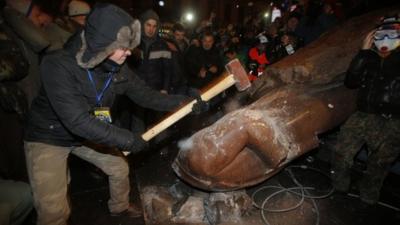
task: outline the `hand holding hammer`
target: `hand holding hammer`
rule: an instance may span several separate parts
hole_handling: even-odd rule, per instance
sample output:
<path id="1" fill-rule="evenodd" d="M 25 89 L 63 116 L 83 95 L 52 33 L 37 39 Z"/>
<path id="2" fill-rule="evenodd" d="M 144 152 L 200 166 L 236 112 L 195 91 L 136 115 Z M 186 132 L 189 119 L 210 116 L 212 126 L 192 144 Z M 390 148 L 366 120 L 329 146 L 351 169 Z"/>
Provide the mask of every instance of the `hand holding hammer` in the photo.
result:
<path id="1" fill-rule="evenodd" d="M 234 85 L 239 91 L 243 91 L 249 88 L 251 85 L 246 72 L 241 64 L 238 59 L 234 59 L 225 65 L 226 71 L 222 75 L 203 90 L 202 91 L 200 96 L 203 101 L 208 101 L 230 87 Z M 193 105 L 198 101 L 195 99 L 185 105 L 181 107 L 173 113 L 168 116 L 160 122 L 152 127 L 143 134 L 142 135 L 143 140 L 148 141 L 166 129 L 185 116 L 192 112 Z M 125 155 L 129 154 L 129 152 L 124 152 Z"/>

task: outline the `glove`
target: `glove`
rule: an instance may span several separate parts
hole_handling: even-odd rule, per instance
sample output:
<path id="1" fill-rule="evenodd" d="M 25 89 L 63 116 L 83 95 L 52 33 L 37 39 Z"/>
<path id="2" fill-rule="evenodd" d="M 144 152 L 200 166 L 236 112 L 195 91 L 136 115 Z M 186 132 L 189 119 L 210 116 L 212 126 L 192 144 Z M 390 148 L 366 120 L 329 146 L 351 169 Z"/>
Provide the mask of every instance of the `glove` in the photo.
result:
<path id="1" fill-rule="evenodd" d="M 197 102 L 193 105 L 192 110 L 192 114 L 194 115 L 198 115 L 203 113 L 209 110 L 209 104 L 206 102 L 200 99 L 201 100 L 197 100 Z"/>
<path id="2" fill-rule="evenodd" d="M 133 135 L 135 136 L 130 145 L 126 151 L 128 151 L 132 153 L 136 153 L 147 150 L 149 149 L 149 145 L 147 141 L 146 141 L 139 135 Z"/>
<path id="3" fill-rule="evenodd" d="M 192 88 L 188 88 L 187 93 L 188 96 L 193 98 L 196 99 L 196 103 L 193 105 L 192 110 L 192 114 L 194 115 L 198 115 L 205 112 L 209 110 L 209 104 L 201 99 L 200 91 L 198 89 Z"/>

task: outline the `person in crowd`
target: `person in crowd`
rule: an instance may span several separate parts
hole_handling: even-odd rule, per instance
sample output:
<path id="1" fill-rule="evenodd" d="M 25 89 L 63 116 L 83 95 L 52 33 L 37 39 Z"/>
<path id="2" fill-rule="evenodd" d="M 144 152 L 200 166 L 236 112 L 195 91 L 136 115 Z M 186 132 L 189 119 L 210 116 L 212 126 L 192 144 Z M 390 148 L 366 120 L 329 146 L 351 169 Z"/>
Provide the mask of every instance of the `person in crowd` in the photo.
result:
<path id="1" fill-rule="evenodd" d="M 212 24 L 207 20 L 202 20 L 199 24 L 194 31 L 193 37 L 199 37 L 205 32 L 212 32 Z"/>
<path id="2" fill-rule="evenodd" d="M 297 48 L 299 48 L 303 46 L 304 40 L 299 36 L 298 31 L 299 20 L 296 16 L 292 16 L 287 20 L 286 24 L 283 29 L 282 32 L 287 34 L 294 39 L 294 41 L 296 44 Z"/>
<path id="3" fill-rule="evenodd" d="M 42 87 L 39 95 L 34 101 L 30 112 L 25 135 L 25 152 L 28 171 L 34 199 L 34 205 L 38 215 L 37 220 L 38 225 L 66 225 L 70 214 L 70 207 L 68 199 L 68 170 L 67 161 L 69 155 L 73 154 L 99 167 L 109 176 L 110 198 L 107 205 L 112 216 L 122 216 L 137 217 L 142 215 L 140 207 L 129 202 L 130 183 L 129 178 L 129 168 L 125 159 L 117 154 L 105 154 L 95 150 L 100 145 L 114 150 L 118 149 L 135 153 L 146 149 L 147 142 L 139 135 L 113 125 L 110 110 L 116 95 L 126 95 L 134 102 L 144 107 L 166 111 L 171 110 L 191 98 L 181 95 L 167 95 L 154 90 L 146 85 L 125 63 L 127 57 L 131 54 L 131 50 L 139 44 L 140 38 L 140 23 L 123 10 L 115 5 L 103 3 L 98 3 L 93 8 L 87 19 L 85 27 L 80 34 L 71 38 L 62 50 L 54 52 L 44 57 L 41 66 Z M 199 111 L 200 102 L 193 107 L 194 112 Z"/>
<path id="4" fill-rule="evenodd" d="M 297 49 L 297 45 L 295 37 L 291 36 L 290 34 L 284 33 L 280 35 L 280 42 L 276 44 L 273 48 L 272 53 L 272 58 L 271 60 L 273 63 L 278 61 L 289 55 L 290 55 L 294 54 Z"/>
<path id="5" fill-rule="evenodd" d="M 141 29 L 142 29 L 140 45 L 135 50 L 132 57 L 130 57 L 130 65 L 135 68 L 135 72 L 137 72 L 139 77 L 150 87 L 166 95 L 171 87 L 171 79 L 173 75 L 173 69 L 172 54 L 165 40 L 159 36 L 160 20 L 156 12 L 152 10 L 147 10 L 140 15 Z M 130 112 L 124 114 L 128 114 L 131 121 L 127 124 L 131 124 L 130 129 L 135 132 L 144 132 L 145 129 L 161 118 L 162 114 L 160 112 L 149 109 L 143 109 L 142 107 L 132 104 L 130 100 L 125 96 L 121 96 L 118 100 L 118 105 L 115 107 L 119 107 L 121 112 Z M 153 140 L 158 140 L 158 137 Z"/>
<path id="6" fill-rule="evenodd" d="M 68 4 L 68 16 L 73 26 L 75 31 L 83 28 L 85 25 L 87 15 L 90 13 L 91 8 L 89 4 L 84 1 L 74 0 Z"/>
<path id="7" fill-rule="evenodd" d="M 228 46 L 234 46 L 237 50 L 242 51 L 247 53 L 248 51 L 248 49 L 244 45 L 241 40 L 241 38 L 237 35 L 238 36 L 233 36 L 230 38 Z"/>
<path id="8" fill-rule="evenodd" d="M 187 50 L 188 52 L 190 48 L 194 48 L 199 47 L 201 46 L 199 37 L 198 36 L 194 36 L 190 39 L 189 44 L 189 46 Z"/>
<path id="9" fill-rule="evenodd" d="M 363 145 L 367 144 L 368 152 L 367 167 L 359 184 L 360 196 L 361 200 L 369 204 L 374 204 L 378 202 L 381 188 L 389 167 L 400 154 L 400 77 L 399 73 L 400 69 L 400 21 L 398 17 L 386 17 L 378 27 L 367 35 L 359 52 L 353 59 L 347 72 L 344 85 L 352 89 L 358 89 L 357 102 L 357 110 L 345 123 L 341 128 L 335 148 L 335 155 L 333 163 L 333 183 L 338 191 L 347 192 L 350 186 L 350 174 L 349 170 L 353 164 L 353 159 Z"/>
<path id="10" fill-rule="evenodd" d="M 329 3 L 325 3 L 323 6 L 322 13 L 319 15 L 317 20 L 320 27 L 320 32 L 321 34 L 325 32 L 336 25 L 338 21 L 333 9 L 332 5 Z"/>
<path id="11" fill-rule="evenodd" d="M 21 50 L 23 50 L 22 54 L 28 62 L 29 66 L 29 74 L 23 79 L 16 83 L 23 91 L 27 97 L 28 103 L 30 105 L 33 99 L 38 93 L 40 87 L 39 68 L 39 60 L 42 54 L 51 49 L 51 43 L 44 29 L 52 22 L 53 18 L 50 14 L 44 12 L 40 6 L 30 0 L 6 0 L 6 5 L 3 10 L 4 26 L 11 36 L 17 43 Z"/>
<path id="12" fill-rule="evenodd" d="M 213 33 L 207 32 L 202 35 L 201 42 L 201 46 L 199 47 L 190 48 L 185 56 L 186 60 L 186 70 L 188 74 L 188 81 L 190 86 L 197 88 L 201 88 L 205 86 L 210 83 L 210 81 L 217 77 L 222 73 L 223 69 L 223 65 L 222 58 L 218 50 L 214 45 L 215 40 Z"/>
<path id="13" fill-rule="evenodd" d="M 20 225 L 24 223 L 24 222 L 30 214 L 33 208 L 33 200 L 29 184 L 22 182 L 18 182 L 11 180 L 5 180 L 0 177 L 0 225 Z"/>
<path id="14" fill-rule="evenodd" d="M 266 66 L 270 64 L 270 54 L 268 51 L 268 40 L 266 36 L 262 34 L 257 36 L 257 38 L 258 42 L 257 42 L 256 46 L 250 49 L 248 55 L 248 66 L 250 77 L 249 75 L 250 80 L 254 80 L 263 73 L 266 67 Z"/>
<path id="15" fill-rule="evenodd" d="M 173 35 L 172 39 L 174 43 L 178 48 L 178 50 L 182 53 L 184 53 L 188 47 L 189 45 L 188 41 L 185 35 L 186 33 L 185 29 L 182 24 L 178 23 L 175 23 L 172 29 L 172 35 Z"/>
<path id="16" fill-rule="evenodd" d="M 216 38 L 215 43 L 215 47 L 216 45 L 217 49 L 222 49 L 226 48 L 229 43 L 230 39 L 230 37 L 228 33 L 226 32 L 226 28 L 224 27 L 219 27 L 217 31 L 215 36 Z"/>
<path id="17" fill-rule="evenodd" d="M 287 21 L 284 27 L 284 31 L 286 32 L 295 33 L 297 28 L 299 24 L 299 19 L 295 16 L 291 16 Z"/>
<path id="18" fill-rule="evenodd" d="M 28 75 L 29 65 L 27 59 L 24 57 L 23 52 L 15 35 L 10 28 L 3 22 L 0 26 L 0 41 L 2 48 L 0 48 L 0 134 L 0 224 L 9 225 L 18 225 L 22 224 L 33 209 L 33 201 L 29 184 L 20 181 L 27 180 L 27 176 L 23 146 L 23 127 L 26 115 L 28 109 L 28 105 L 25 93 L 16 84 L 19 80 L 23 79 Z M 1 19 L 3 20 L 1 13 Z"/>
<path id="19" fill-rule="evenodd" d="M 84 1 L 78 0 L 74 0 L 67 3 L 66 4 L 64 0 L 61 4 L 60 10 L 64 14 L 56 16 L 53 23 L 49 32 L 53 32 L 55 36 L 59 33 L 58 35 L 61 40 L 61 48 L 64 43 L 74 34 L 82 29 L 83 29 L 87 15 L 89 14 L 91 9 L 89 4 Z"/>
<path id="20" fill-rule="evenodd" d="M 209 17 L 207 21 L 207 26 L 210 26 L 211 28 L 211 29 L 215 30 L 216 24 L 216 18 L 217 16 L 215 12 L 213 11 L 211 11 Z"/>
<path id="21" fill-rule="evenodd" d="M 234 37 L 238 35 L 237 30 L 237 28 L 231 23 L 229 24 L 228 24 L 226 28 L 226 32 L 229 36 L 230 38 Z"/>
<path id="22" fill-rule="evenodd" d="M 29 64 L 24 55 L 24 49 L 10 28 L 3 22 L 0 27 L 0 41 L 2 48 L 0 48 L 0 123 L 0 176 L 6 179 L 23 180 L 27 178 L 27 174 L 25 164 L 25 160 L 23 152 L 23 128 L 28 106 L 26 95 L 22 89 L 16 84 L 27 76 L 29 71 Z"/>
<path id="23" fill-rule="evenodd" d="M 88 15 L 90 11 L 90 7 L 87 3 L 83 1 L 74 0 L 69 2 L 68 7 L 67 16 L 61 15 L 56 15 L 54 21 L 47 26 L 45 30 L 47 35 L 50 40 L 51 44 L 53 50 L 61 49 L 63 46 L 73 34 L 82 29 L 85 23 L 85 19 L 87 15 Z"/>
<path id="24" fill-rule="evenodd" d="M 243 53 L 239 51 L 241 50 L 237 48 L 237 45 L 231 44 L 225 48 L 223 53 L 224 53 L 225 58 L 224 63 L 225 61 L 225 64 L 232 60 L 237 59 L 240 61 L 243 66 L 247 65 L 247 59 L 246 55 L 242 54 Z"/>
<path id="25" fill-rule="evenodd" d="M 146 83 L 150 87 L 163 93 L 167 93 L 169 88 L 172 74 L 172 68 L 171 53 L 166 42 L 161 38 L 159 37 L 158 32 L 160 24 L 159 16 L 152 10 L 146 10 L 140 17 L 140 21 L 142 25 L 142 32 L 141 41 L 133 58 L 134 62 L 132 62 L 138 74 Z"/>
<path id="26" fill-rule="evenodd" d="M 186 93 L 187 89 L 187 82 L 184 61 L 184 56 L 185 52 L 188 47 L 188 42 L 185 36 L 185 29 L 180 23 L 175 23 L 172 29 L 172 38 L 166 40 L 169 48 L 172 54 L 172 74 L 169 88 L 168 93 L 172 93 L 176 94 L 178 93 L 182 94 Z"/>
<path id="27" fill-rule="evenodd" d="M 266 33 L 264 34 L 268 39 L 268 41 L 269 45 L 273 46 L 279 43 L 280 42 L 279 27 L 278 28 L 276 24 L 271 24 L 267 29 Z"/>
<path id="28" fill-rule="evenodd" d="M 318 17 L 321 13 L 320 9 L 320 5 L 318 1 L 311 1 L 307 4 L 307 8 L 305 11 L 305 15 L 301 17 L 299 24 L 296 29 L 296 33 L 303 41 L 305 46 L 306 45 L 307 45 L 315 40 L 321 35 L 321 31 L 320 26 L 318 22 Z"/>
<path id="29" fill-rule="evenodd" d="M 6 4 L 1 13 L 1 18 L 2 22 L 0 25 L 1 42 L 2 46 L 0 58 L 1 63 L 0 72 L 0 147 L 0 172 L 3 178 L 7 179 L 27 181 L 27 174 L 24 153 L 23 142 L 24 126 L 26 119 L 26 114 L 33 98 L 37 95 L 40 86 L 39 69 L 39 60 L 43 53 L 48 50 L 51 44 L 44 30 L 52 20 L 51 16 L 43 11 L 39 4 L 26 0 L 9 0 Z"/>

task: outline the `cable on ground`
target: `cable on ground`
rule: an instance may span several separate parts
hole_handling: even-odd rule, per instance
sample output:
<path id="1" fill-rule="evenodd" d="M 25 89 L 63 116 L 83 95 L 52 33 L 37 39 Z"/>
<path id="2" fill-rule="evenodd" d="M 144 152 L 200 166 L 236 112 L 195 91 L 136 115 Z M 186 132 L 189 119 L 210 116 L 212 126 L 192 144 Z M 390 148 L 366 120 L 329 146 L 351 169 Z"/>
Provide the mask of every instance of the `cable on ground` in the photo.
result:
<path id="1" fill-rule="evenodd" d="M 320 219 L 320 215 L 318 206 L 315 199 L 321 199 L 329 197 L 334 191 L 332 184 L 326 194 L 318 195 L 312 195 L 309 190 L 316 190 L 316 187 L 307 187 L 302 185 L 297 179 L 294 174 L 292 170 L 295 169 L 299 169 L 310 170 L 318 173 L 324 176 L 330 181 L 330 176 L 321 170 L 305 165 L 299 165 L 301 166 L 293 165 L 295 166 L 290 166 L 285 169 L 296 186 L 292 187 L 274 186 L 273 185 L 261 187 L 254 192 L 251 197 L 254 205 L 256 208 L 260 209 L 261 217 L 265 225 L 270 225 L 266 216 L 266 212 L 273 213 L 281 213 L 291 211 L 296 209 L 302 205 L 306 199 L 310 199 L 313 207 L 316 213 L 316 220 L 315 225 L 319 225 Z M 281 209 L 274 209 L 266 208 L 267 203 L 274 197 L 282 193 L 290 193 L 301 197 L 299 201 L 293 206 Z M 260 206 L 255 202 L 255 196 L 261 191 L 267 189 L 276 189 L 276 191 L 271 194 L 264 199 Z"/>

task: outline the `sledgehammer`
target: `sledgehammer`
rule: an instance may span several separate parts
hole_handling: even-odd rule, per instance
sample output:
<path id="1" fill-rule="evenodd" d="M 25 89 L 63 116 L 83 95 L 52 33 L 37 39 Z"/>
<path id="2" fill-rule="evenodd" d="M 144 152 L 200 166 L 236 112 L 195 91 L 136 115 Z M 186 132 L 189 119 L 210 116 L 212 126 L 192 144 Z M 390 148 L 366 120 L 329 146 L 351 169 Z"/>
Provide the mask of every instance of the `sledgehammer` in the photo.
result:
<path id="1" fill-rule="evenodd" d="M 249 88 L 251 85 L 246 72 L 241 64 L 238 59 L 234 59 L 225 65 L 226 71 L 216 80 L 212 82 L 210 86 L 208 86 L 203 90 L 201 92 L 201 100 L 208 101 L 230 87 L 234 85 L 239 91 L 243 91 Z M 185 116 L 192 112 L 192 107 L 198 100 L 193 100 L 186 104 L 168 116 L 160 122 L 152 127 L 143 134 L 142 133 L 142 138 L 147 142 Z M 124 152 L 125 155 L 129 154 L 129 152 Z"/>

